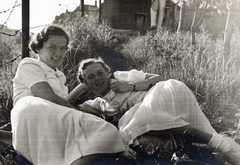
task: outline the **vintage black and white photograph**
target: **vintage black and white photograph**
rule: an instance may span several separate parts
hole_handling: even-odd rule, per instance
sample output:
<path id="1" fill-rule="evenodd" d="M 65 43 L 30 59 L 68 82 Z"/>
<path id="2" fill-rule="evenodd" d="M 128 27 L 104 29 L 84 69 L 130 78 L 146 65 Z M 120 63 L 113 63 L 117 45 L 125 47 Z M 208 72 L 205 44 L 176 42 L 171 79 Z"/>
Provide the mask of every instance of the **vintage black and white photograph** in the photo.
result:
<path id="1" fill-rule="evenodd" d="M 0 165 L 240 165 L 240 0 L 0 0 Z"/>

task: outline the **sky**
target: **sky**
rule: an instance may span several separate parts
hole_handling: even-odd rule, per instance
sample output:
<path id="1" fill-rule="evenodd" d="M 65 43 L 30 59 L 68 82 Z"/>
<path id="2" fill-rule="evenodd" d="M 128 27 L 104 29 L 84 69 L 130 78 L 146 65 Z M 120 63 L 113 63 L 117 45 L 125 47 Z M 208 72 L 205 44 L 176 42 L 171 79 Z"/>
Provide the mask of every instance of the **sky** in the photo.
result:
<path id="1" fill-rule="evenodd" d="M 76 7 L 80 5 L 80 0 L 30 0 L 30 27 L 32 28 L 47 24 L 53 22 L 55 16 L 59 15 L 66 12 L 66 10 L 70 11 L 70 12 L 74 10 Z M 18 4 L 21 4 L 22 0 L 0 0 L 0 25 L 5 24 L 8 28 L 15 29 L 21 29 L 22 18 L 21 17 L 21 10 L 22 6 Z M 93 5 L 95 4 L 95 0 L 84 0 L 84 4 L 87 5 Z M 16 5 L 14 4 L 18 5 L 13 9 L 13 7 Z M 99 0 L 96 1 L 99 2 Z"/>

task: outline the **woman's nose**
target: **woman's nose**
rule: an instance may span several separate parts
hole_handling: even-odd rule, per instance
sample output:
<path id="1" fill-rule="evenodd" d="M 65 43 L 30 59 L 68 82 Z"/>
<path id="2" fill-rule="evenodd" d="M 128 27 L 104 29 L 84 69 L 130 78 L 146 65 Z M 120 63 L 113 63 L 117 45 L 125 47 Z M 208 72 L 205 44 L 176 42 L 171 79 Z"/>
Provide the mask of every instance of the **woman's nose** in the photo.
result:
<path id="1" fill-rule="evenodd" d="M 100 77 L 96 75 L 95 78 L 95 80 L 99 80 Z"/>
<path id="2" fill-rule="evenodd" d="M 65 53 L 61 48 L 57 48 L 55 52 L 56 55 L 61 55 Z"/>

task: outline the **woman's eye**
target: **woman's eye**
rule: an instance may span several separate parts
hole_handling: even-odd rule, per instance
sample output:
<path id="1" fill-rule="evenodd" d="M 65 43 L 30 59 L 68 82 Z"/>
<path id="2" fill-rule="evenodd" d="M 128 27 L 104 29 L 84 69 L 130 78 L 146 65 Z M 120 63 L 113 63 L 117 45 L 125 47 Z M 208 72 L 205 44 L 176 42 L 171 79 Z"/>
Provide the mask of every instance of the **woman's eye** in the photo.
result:
<path id="1" fill-rule="evenodd" d="M 98 75 L 101 76 L 104 74 L 101 72 L 99 72 Z"/>
<path id="2" fill-rule="evenodd" d="M 54 46 L 49 47 L 52 49 L 56 49 L 56 47 Z"/>
<path id="3" fill-rule="evenodd" d="M 69 49 L 66 47 L 62 47 L 62 51 L 67 51 Z"/>
<path id="4" fill-rule="evenodd" d="M 88 76 L 88 79 L 93 79 L 95 77 L 93 76 Z"/>

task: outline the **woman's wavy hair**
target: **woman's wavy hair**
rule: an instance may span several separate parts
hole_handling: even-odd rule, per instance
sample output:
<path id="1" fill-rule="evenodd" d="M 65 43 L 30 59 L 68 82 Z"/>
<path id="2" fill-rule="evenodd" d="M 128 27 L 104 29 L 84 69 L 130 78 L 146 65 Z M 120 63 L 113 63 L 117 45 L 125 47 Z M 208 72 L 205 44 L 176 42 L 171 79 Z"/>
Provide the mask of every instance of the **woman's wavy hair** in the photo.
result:
<path id="1" fill-rule="evenodd" d="M 79 64 L 77 78 L 80 83 L 84 83 L 84 77 L 83 72 L 87 67 L 88 66 L 92 64 L 97 63 L 101 64 L 101 65 L 104 69 L 106 72 L 111 73 L 111 68 L 104 62 L 102 58 L 98 57 L 99 58 L 91 58 L 82 60 Z"/>
<path id="2" fill-rule="evenodd" d="M 29 44 L 29 46 L 30 50 L 31 50 L 35 53 L 37 54 L 39 49 L 41 49 L 43 46 L 44 42 L 48 41 L 49 37 L 49 35 L 65 36 L 67 40 L 67 46 L 69 43 L 69 37 L 66 31 L 61 27 L 57 25 L 52 25 L 54 24 L 50 25 L 44 28 L 38 33 L 33 37 Z"/>

